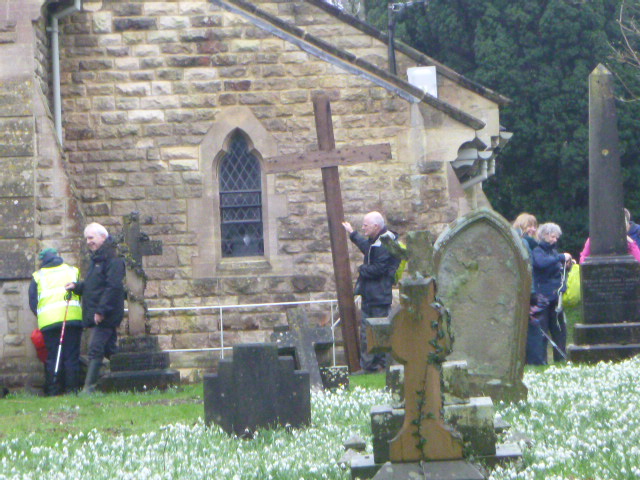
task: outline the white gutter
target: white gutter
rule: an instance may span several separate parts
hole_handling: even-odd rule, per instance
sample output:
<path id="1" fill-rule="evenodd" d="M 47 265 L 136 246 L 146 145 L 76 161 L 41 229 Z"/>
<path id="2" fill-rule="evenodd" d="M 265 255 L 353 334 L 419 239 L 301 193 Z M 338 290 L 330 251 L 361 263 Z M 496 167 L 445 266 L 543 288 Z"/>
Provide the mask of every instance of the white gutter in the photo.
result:
<path id="1" fill-rule="evenodd" d="M 74 4 L 62 10 L 51 15 L 51 25 L 50 29 L 51 35 L 52 77 L 54 122 L 56 134 L 61 147 L 63 145 L 62 130 L 61 96 L 60 89 L 60 70 L 59 47 L 59 20 L 82 10 L 82 0 L 74 0 Z"/>

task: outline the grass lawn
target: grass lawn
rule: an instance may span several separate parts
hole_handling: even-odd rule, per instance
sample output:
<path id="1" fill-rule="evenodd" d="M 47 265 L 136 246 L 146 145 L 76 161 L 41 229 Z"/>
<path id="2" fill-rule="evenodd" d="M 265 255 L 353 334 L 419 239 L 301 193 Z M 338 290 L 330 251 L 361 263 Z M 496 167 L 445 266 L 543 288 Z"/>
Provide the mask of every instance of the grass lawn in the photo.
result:
<path id="1" fill-rule="evenodd" d="M 12 395 L 0 401 L 0 480 L 53 479 L 136 479 L 173 480 L 192 479 L 241 480 L 247 479 L 308 480 L 347 480 L 351 475 L 337 464 L 343 453 L 342 443 L 354 434 L 365 439 L 371 452 L 370 407 L 388 402 L 388 394 L 383 390 L 384 374 L 353 376 L 350 390 L 314 393 L 312 397 L 312 421 L 308 428 L 297 430 L 280 429 L 260 431 L 254 440 L 242 440 L 226 434 L 216 426 L 206 427 L 203 422 L 202 384 L 169 391 L 138 394 L 99 394 L 92 397 L 69 397 L 44 398 L 22 395 Z M 523 479 L 528 480 L 635 480 L 640 478 L 640 391 L 637 380 L 640 358 L 614 364 L 602 363 L 594 366 L 566 365 L 526 369 L 524 381 L 529 388 L 528 401 L 515 404 L 498 404 L 495 409 L 512 426 L 511 433 L 517 432 L 525 454 L 522 462 L 494 469 L 489 480 Z"/>
<path id="2" fill-rule="evenodd" d="M 158 426 L 167 423 L 178 423 L 193 424 L 203 416 L 202 391 L 202 383 L 162 392 L 157 391 L 137 394 L 101 394 L 91 397 L 76 396 L 40 397 L 29 395 L 13 395 L 0 401 L 0 440 L 22 436 L 30 434 L 40 438 L 43 445 L 52 445 L 69 435 L 75 435 L 95 429 L 114 435 L 123 435 L 142 434 L 157 430 Z"/>

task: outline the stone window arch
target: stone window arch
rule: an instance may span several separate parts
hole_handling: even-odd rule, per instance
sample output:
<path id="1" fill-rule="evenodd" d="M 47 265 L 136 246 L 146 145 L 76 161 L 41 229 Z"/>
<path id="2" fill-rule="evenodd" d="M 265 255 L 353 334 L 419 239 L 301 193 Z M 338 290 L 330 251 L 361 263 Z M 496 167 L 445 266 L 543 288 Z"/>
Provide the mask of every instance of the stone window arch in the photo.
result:
<path id="1" fill-rule="evenodd" d="M 275 174 L 264 174 L 263 159 L 278 155 L 277 142 L 248 107 L 232 107 L 220 112 L 200 143 L 199 150 L 199 171 L 202 180 L 203 192 L 200 197 L 189 199 L 187 204 L 188 230 L 195 235 L 195 244 L 191 260 L 193 278 L 214 278 L 222 276 L 254 275 L 256 273 L 268 271 L 275 273 L 286 271 L 290 268 L 288 256 L 278 253 L 277 219 L 287 215 L 287 204 L 285 195 L 275 193 Z M 258 168 L 254 172 L 260 179 L 260 190 L 262 230 L 262 253 L 231 255 L 223 255 L 223 240 L 220 189 L 220 168 L 226 156 L 237 147 L 249 153 L 257 162 Z"/>

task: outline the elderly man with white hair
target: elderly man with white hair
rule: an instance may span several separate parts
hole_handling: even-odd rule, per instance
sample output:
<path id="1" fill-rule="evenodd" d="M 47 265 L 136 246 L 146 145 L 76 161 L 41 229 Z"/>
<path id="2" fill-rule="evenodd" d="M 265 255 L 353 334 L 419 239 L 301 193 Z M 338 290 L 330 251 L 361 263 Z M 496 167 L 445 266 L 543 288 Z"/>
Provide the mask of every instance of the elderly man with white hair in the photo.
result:
<path id="1" fill-rule="evenodd" d="M 123 320 L 125 292 L 124 288 L 125 266 L 124 259 L 117 254 L 115 243 L 104 226 L 97 223 L 88 224 L 84 231 L 87 246 L 91 253 L 91 264 L 84 280 L 67 284 L 66 288 L 82 296 L 83 327 L 92 329 L 92 333 L 88 351 L 89 363 L 83 391 L 88 394 L 95 391 L 100 367 L 104 358 L 110 358 L 117 350 L 117 329 Z"/>
<path id="2" fill-rule="evenodd" d="M 386 228 L 383 216 L 379 212 L 371 211 L 364 216 L 362 227 L 364 235 L 354 231 L 350 223 L 345 221 L 343 225 L 348 234 L 350 239 L 364 255 L 364 262 L 358 269 L 359 274 L 354 293 L 361 296 L 362 301 L 361 308 L 362 315 L 360 329 L 360 361 L 361 367 L 366 374 L 384 370 L 386 366 L 386 356 L 382 354 L 371 354 L 367 352 L 366 327 L 368 318 L 387 317 L 389 313 L 392 301 L 392 287 L 395 280 L 395 273 L 401 261 L 394 257 L 381 242 L 380 237 L 385 236 L 395 239 L 397 235 Z"/>

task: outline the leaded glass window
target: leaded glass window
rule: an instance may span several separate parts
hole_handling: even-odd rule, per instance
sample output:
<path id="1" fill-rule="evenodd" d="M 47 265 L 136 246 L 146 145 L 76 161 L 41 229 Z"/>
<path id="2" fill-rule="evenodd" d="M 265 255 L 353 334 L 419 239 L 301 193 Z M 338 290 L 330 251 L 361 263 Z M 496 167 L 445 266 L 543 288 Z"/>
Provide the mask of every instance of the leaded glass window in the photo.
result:
<path id="1" fill-rule="evenodd" d="M 231 140 L 229 150 L 224 156 L 220 164 L 220 208 L 222 257 L 256 256 L 264 254 L 261 175 L 259 161 L 250 151 L 245 137 L 239 133 L 235 133 Z"/>

